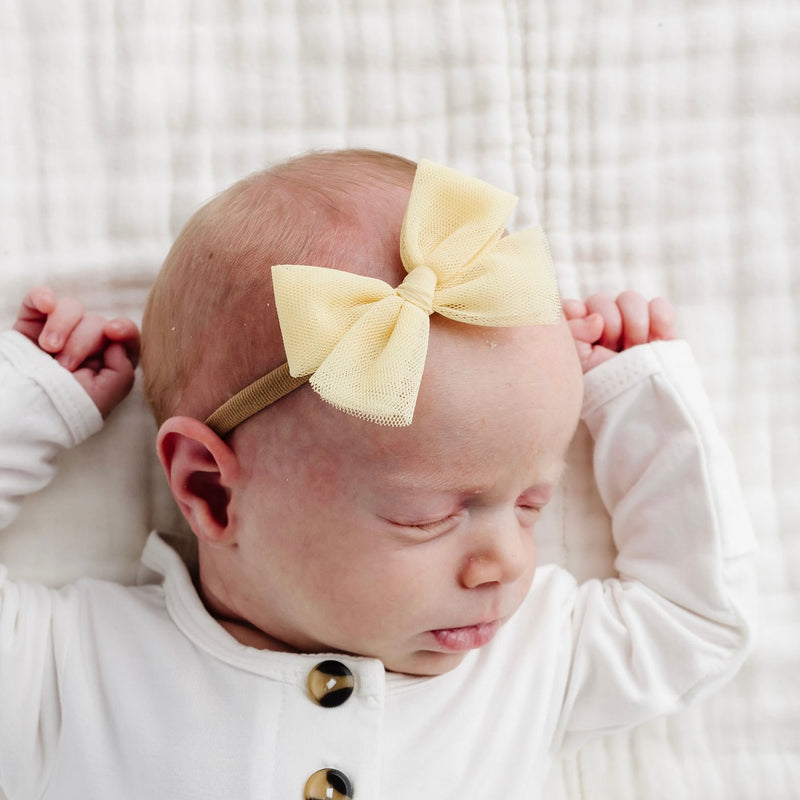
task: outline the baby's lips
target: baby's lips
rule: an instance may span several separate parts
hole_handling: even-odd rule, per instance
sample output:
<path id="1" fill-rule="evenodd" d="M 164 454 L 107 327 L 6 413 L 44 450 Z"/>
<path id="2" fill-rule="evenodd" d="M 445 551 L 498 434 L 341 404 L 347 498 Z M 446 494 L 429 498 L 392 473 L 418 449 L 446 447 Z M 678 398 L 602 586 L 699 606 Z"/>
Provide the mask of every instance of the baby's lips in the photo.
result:
<path id="1" fill-rule="evenodd" d="M 493 621 L 457 628 L 430 631 L 438 645 L 444 649 L 456 652 L 479 648 L 490 642 L 494 637 L 500 626 L 500 620 Z"/>

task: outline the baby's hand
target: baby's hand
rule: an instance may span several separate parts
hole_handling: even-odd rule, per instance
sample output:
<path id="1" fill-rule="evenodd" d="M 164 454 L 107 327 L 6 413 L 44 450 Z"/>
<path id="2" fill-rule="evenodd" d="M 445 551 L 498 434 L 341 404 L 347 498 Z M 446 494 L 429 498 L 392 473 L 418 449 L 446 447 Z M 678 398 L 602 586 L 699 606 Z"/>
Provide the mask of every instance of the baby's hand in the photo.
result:
<path id="1" fill-rule="evenodd" d="M 139 357 L 139 332 L 134 322 L 125 318 L 108 320 L 98 315 L 84 313 L 83 306 L 76 300 L 69 298 L 58 299 L 49 287 L 39 287 L 28 293 L 21 306 L 14 328 L 55 358 L 62 366 L 70 371 L 85 390 L 105 418 L 128 393 L 133 385 L 135 368 Z"/>
<path id="2" fill-rule="evenodd" d="M 615 301 L 604 295 L 593 295 L 584 303 L 578 300 L 565 300 L 563 304 L 564 312 L 574 338 L 584 373 L 625 349 L 655 340 L 667 340 L 675 338 L 674 323 L 675 315 L 673 305 L 662 297 L 648 301 L 636 292 L 626 291 L 619 295 Z"/>

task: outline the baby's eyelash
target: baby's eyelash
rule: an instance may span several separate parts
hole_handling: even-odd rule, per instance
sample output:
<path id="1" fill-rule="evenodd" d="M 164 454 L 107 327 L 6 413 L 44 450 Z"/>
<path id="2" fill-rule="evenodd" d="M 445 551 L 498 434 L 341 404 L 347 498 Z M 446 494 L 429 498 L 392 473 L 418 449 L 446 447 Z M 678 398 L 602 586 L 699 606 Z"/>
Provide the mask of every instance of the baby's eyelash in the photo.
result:
<path id="1" fill-rule="evenodd" d="M 543 507 L 527 505 L 520 505 L 516 507 L 524 516 L 524 522 L 529 525 L 533 525 L 538 519 L 539 515 Z"/>
<path id="2" fill-rule="evenodd" d="M 451 528 L 455 527 L 462 512 L 456 512 L 440 518 L 417 522 L 412 519 L 402 521 L 388 517 L 382 518 L 403 538 L 410 541 L 425 541 L 433 539 L 448 532 Z"/>
<path id="3" fill-rule="evenodd" d="M 447 533 L 458 525 L 464 514 L 468 512 L 464 509 L 460 509 L 439 518 L 421 522 L 407 521 L 402 522 L 386 518 L 387 522 L 398 529 L 415 532 L 420 540 L 434 539 Z M 525 517 L 519 521 L 526 527 L 533 527 L 537 521 L 540 513 L 546 503 L 540 503 L 519 501 L 515 506 Z"/>
<path id="4" fill-rule="evenodd" d="M 446 528 L 454 523 L 454 517 L 459 516 L 456 514 L 452 514 L 434 521 L 416 524 L 411 527 L 431 533 L 437 533 Z"/>
<path id="5" fill-rule="evenodd" d="M 393 522 L 392 524 L 402 529 L 413 532 L 413 535 L 421 540 L 433 539 L 445 534 L 456 527 L 463 515 L 463 511 L 457 511 L 440 518 L 422 522 Z"/>

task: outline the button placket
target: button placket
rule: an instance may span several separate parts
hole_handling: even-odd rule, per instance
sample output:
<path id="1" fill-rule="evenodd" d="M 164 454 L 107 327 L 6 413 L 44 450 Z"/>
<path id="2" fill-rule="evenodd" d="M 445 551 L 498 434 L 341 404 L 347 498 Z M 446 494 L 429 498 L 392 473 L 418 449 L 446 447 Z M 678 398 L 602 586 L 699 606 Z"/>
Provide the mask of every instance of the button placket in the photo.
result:
<path id="1" fill-rule="evenodd" d="M 276 767 L 271 789 L 276 797 L 304 798 L 304 787 L 317 788 L 310 781 L 310 776 L 335 770 L 333 777 L 341 770 L 355 798 L 378 797 L 385 693 L 385 671 L 382 664 L 376 660 L 321 655 L 316 657 L 310 654 L 297 657 L 304 662 L 302 671 L 295 671 L 293 689 L 286 684 L 280 714 L 280 731 L 273 756 Z M 347 788 L 347 784 L 338 787 L 332 783 L 320 797 L 324 800 L 336 800 L 349 797 L 338 790 Z M 338 705 L 322 706 L 315 696 L 322 697 L 334 693 L 333 701 L 345 700 Z M 322 691 L 311 687 L 322 686 Z"/>
<path id="2" fill-rule="evenodd" d="M 352 695 L 355 687 L 355 679 L 351 670 L 340 661 L 330 659 L 318 663 L 309 673 L 307 681 L 307 689 L 313 701 L 323 708 L 334 708 L 344 705 Z M 305 784 L 304 800 L 351 800 L 353 793 L 352 784 L 348 776 L 339 770 L 329 767 L 314 772 Z"/>

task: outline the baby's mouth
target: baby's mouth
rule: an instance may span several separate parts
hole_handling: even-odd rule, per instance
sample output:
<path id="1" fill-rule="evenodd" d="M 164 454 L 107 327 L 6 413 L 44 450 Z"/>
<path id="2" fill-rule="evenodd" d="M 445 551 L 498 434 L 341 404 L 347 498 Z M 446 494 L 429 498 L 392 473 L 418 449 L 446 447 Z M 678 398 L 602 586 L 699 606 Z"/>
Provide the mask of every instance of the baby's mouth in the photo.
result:
<path id="1" fill-rule="evenodd" d="M 464 651 L 481 647 L 493 639 L 500 626 L 500 620 L 494 620 L 489 622 L 480 623 L 473 625 L 448 629 L 437 629 L 430 632 L 439 647 L 453 652 Z"/>

